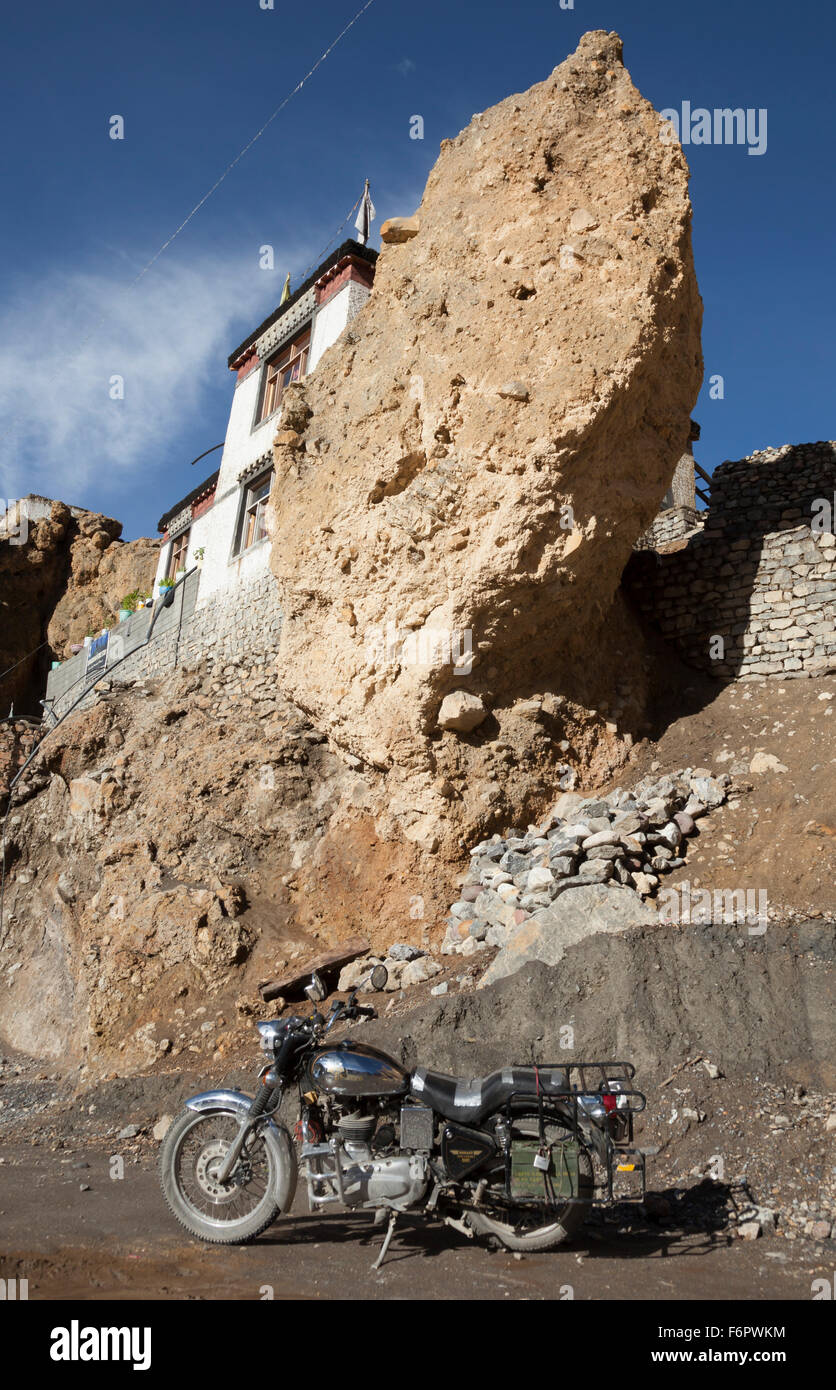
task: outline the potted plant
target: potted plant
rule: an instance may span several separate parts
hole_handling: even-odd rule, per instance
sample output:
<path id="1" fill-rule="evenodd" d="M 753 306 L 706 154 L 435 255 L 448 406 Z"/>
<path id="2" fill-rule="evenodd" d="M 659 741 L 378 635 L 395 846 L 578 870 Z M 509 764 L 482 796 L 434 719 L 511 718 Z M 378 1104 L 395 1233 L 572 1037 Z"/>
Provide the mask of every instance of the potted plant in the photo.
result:
<path id="1" fill-rule="evenodd" d="M 159 599 L 163 597 L 168 590 L 174 587 L 174 579 L 167 577 L 159 581 L 157 587 L 157 598 Z"/>
<path id="2" fill-rule="evenodd" d="M 134 613 L 141 606 L 142 596 L 139 590 L 135 589 L 125 596 L 121 601 L 119 609 L 119 622 L 124 621 Z"/>
<path id="3" fill-rule="evenodd" d="M 206 548 L 201 546 L 194 551 L 194 559 L 198 568 L 202 568 L 203 560 Z"/>

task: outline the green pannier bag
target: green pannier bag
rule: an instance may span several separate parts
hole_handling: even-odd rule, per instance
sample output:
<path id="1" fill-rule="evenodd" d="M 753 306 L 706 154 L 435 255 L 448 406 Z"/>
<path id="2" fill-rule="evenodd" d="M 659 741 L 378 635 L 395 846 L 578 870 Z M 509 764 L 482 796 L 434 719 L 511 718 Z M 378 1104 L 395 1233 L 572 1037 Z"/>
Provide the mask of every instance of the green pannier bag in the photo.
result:
<path id="1" fill-rule="evenodd" d="M 534 1161 L 541 1149 L 537 1141 L 521 1140 L 511 1142 L 511 1196 L 518 1199 L 563 1200 L 577 1198 L 579 1191 L 579 1148 L 577 1140 L 573 1139 L 552 1145 L 548 1170 L 534 1166 Z"/>

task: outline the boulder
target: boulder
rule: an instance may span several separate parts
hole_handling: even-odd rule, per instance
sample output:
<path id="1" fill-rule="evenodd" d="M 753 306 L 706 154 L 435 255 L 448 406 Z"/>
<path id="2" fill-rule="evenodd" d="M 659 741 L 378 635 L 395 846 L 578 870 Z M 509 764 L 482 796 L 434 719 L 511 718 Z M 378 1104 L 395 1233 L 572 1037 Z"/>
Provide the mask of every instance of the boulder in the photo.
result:
<path id="1" fill-rule="evenodd" d="M 583 799 L 579 793 L 571 791 L 566 791 L 559 797 L 552 810 L 552 821 L 556 824 L 561 820 L 570 820 L 578 810 Z"/>
<path id="2" fill-rule="evenodd" d="M 620 932 L 634 925 L 646 925 L 658 922 L 657 914 L 630 888 L 609 883 L 573 887 L 563 892 L 552 905 L 535 913 L 512 933 L 480 981 L 480 988 L 513 974 L 529 961 L 536 960 L 552 965 L 559 963 L 568 947 L 594 934 Z"/>
<path id="3" fill-rule="evenodd" d="M 447 695 L 442 702 L 437 721 L 440 728 L 463 733 L 469 733 L 486 719 L 488 712 L 480 697 L 461 691 L 457 691 Z"/>
<path id="4" fill-rule="evenodd" d="M 413 961 L 426 954 L 422 949 L 410 944 L 402 943 L 396 943 L 389 947 L 387 953 L 387 958 L 408 962 Z"/>
<path id="5" fill-rule="evenodd" d="M 301 448 L 279 442 L 267 521 L 283 616 L 277 682 L 337 747 L 384 775 L 389 819 L 407 826 L 418 816 L 439 818 L 435 833 L 458 845 L 462 818 L 473 824 L 489 805 L 511 823 L 516 810 L 532 815 L 532 786 L 559 785 L 568 740 L 598 783 L 628 755 L 626 738 L 602 712 L 622 683 L 638 716 L 647 686 L 641 638 L 617 591 L 633 544 L 654 518 L 689 438 L 691 412 L 701 384 L 700 305 L 692 258 L 687 164 L 678 144 L 660 139 L 660 117 L 630 81 L 618 35 L 594 31 L 545 80 L 477 115 L 456 138 L 444 140 L 417 214 L 420 233 L 382 245 L 371 297 L 309 377 L 285 391 L 282 426 L 301 434 Z M 490 709 L 498 746 L 438 737 L 439 710 L 443 728 L 463 733 Z M 446 698 L 464 692 L 480 703 L 465 720 L 447 723 Z M 539 723 L 555 733 L 533 746 L 531 719 L 523 712 L 536 697 Z M 444 779 L 463 790 L 461 801 L 444 799 L 437 788 Z"/>
<path id="6" fill-rule="evenodd" d="M 749 771 L 757 775 L 765 772 L 786 773 L 788 769 L 786 765 L 782 764 L 776 756 L 759 750 L 752 758 L 749 764 Z"/>
<path id="7" fill-rule="evenodd" d="M 441 967 L 437 962 L 426 956 L 422 956 L 407 962 L 404 966 L 400 976 L 400 986 L 406 988 L 425 981 L 440 972 Z"/>
<path id="8" fill-rule="evenodd" d="M 417 235 L 420 229 L 418 216 L 410 217 L 395 217 L 387 219 L 381 226 L 381 239 L 384 244 L 393 244 L 398 245 L 408 241 Z"/>

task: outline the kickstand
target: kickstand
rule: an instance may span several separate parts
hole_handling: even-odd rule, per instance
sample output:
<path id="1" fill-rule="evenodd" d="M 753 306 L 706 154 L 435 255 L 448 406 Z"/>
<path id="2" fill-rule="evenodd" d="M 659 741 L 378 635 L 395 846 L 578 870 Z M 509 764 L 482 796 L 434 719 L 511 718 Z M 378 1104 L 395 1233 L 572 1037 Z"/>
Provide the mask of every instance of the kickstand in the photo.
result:
<path id="1" fill-rule="evenodd" d="M 392 1209 L 389 1214 L 389 1218 L 388 1227 L 383 1242 L 379 1256 L 372 1266 L 372 1270 L 376 1270 L 381 1267 L 387 1253 L 394 1231 L 398 1214 L 396 1210 Z"/>

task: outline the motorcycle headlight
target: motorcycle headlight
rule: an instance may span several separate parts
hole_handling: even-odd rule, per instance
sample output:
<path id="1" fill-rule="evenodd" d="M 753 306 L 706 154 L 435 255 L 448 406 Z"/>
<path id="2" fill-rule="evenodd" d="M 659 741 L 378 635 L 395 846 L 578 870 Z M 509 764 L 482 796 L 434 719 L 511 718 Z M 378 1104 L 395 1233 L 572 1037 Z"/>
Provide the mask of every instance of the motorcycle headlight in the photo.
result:
<path id="1" fill-rule="evenodd" d="M 257 1025 L 260 1037 L 260 1046 L 262 1051 L 272 1058 L 283 1040 L 288 1025 L 286 1021 L 275 1020 L 266 1022 L 259 1022 Z"/>

